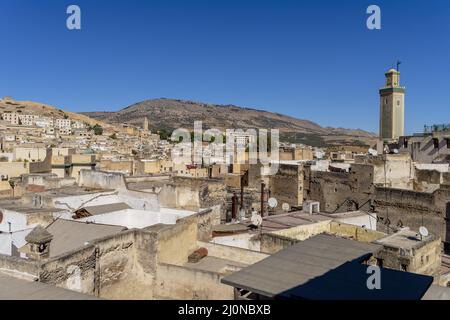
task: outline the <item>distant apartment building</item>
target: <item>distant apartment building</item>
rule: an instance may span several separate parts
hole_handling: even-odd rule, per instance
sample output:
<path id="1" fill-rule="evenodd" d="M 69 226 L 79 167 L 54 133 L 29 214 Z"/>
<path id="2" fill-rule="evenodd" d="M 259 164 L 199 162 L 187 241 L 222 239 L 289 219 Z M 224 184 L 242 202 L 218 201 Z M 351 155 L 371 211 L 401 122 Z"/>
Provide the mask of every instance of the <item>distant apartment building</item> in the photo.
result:
<path id="1" fill-rule="evenodd" d="M 58 118 L 59 119 L 55 119 L 54 125 L 55 127 L 60 129 L 63 128 L 70 128 L 71 126 L 71 121 L 70 119 L 66 119 Z"/>
<path id="2" fill-rule="evenodd" d="M 38 127 L 45 128 L 49 128 L 54 126 L 54 123 L 53 118 L 49 117 L 40 117 L 40 118 L 36 120 L 35 125 Z"/>
<path id="3" fill-rule="evenodd" d="M 58 130 L 59 134 L 62 135 L 71 135 L 72 133 L 72 131 L 70 127 L 60 127 Z"/>
<path id="4" fill-rule="evenodd" d="M 7 122 L 11 123 L 13 125 L 18 125 L 20 124 L 20 120 L 19 115 L 18 113 L 10 112 L 12 113 L 7 112 L 2 114 L 2 119 Z"/>
<path id="5" fill-rule="evenodd" d="M 75 129 L 84 129 L 86 126 L 84 122 L 80 121 L 73 121 L 72 124 L 72 128 Z"/>
<path id="6" fill-rule="evenodd" d="M 231 133 L 230 136 L 234 141 L 235 143 L 237 148 L 244 148 L 249 144 L 253 144 L 257 142 L 256 139 L 256 135 L 249 133 L 241 132 L 237 131 Z"/>
<path id="7" fill-rule="evenodd" d="M 34 126 L 39 119 L 40 117 L 36 115 L 25 114 L 23 115 L 19 115 L 20 123 L 21 125 L 28 126 Z"/>
<path id="8" fill-rule="evenodd" d="M 446 125 L 425 127 L 424 133 L 417 134 L 410 136 L 403 136 L 399 138 L 399 153 L 409 153 L 413 161 L 421 163 L 450 163 L 450 124 Z"/>
<path id="9" fill-rule="evenodd" d="M 28 114 L 22 114 L 15 112 L 6 112 L 2 114 L 2 119 L 7 122 L 8 122 L 12 125 L 35 126 L 43 128 L 48 127 L 53 127 L 53 119 L 49 117 L 42 117 L 38 115 Z"/>

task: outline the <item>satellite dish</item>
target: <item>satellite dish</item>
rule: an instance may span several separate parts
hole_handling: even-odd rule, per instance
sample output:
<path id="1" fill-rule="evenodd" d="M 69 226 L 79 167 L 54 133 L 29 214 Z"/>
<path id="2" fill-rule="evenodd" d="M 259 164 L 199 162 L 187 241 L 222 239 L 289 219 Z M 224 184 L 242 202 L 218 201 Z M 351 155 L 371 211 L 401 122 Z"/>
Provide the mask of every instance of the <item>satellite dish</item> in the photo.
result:
<path id="1" fill-rule="evenodd" d="M 419 228 L 419 232 L 422 237 L 427 237 L 429 234 L 428 229 L 426 227 L 422 226 Z"/>
<path id="2" fill-rule="evenodd" d="M 399 150 L 398 149 L 394 149 L 393 152 L 394 154 L 398 154 L 399 152 Z"/>
<path id="3" fill-rule="evenodd" d="M 251 218 L 252 223 L 253 225 L 258 226 L 262 224 L 262 217 L 258 214 L 253 214 Z"/>
<path id="4" fill-rule="evenodd" d="M 368 152 L 369 154 L 376 157 L 377 155 L 378 157 L 378 152 L 375 150 L 371 148 L 368 150 Z"/>
<path id="5" fill-rule="evenodd" d="M 270 198 L 268 201 L 268 203 L 269 207 L 273 208 L 277 207 L 278 203 L 276 199 L 274 198 Z"/>
<path id="6" fill-rule="evenodd" d="M 290 205 L 287 203 L 283 203 L 282 206 L 282 210 L 286 212 L 288 212 L 290 209 Z"/>

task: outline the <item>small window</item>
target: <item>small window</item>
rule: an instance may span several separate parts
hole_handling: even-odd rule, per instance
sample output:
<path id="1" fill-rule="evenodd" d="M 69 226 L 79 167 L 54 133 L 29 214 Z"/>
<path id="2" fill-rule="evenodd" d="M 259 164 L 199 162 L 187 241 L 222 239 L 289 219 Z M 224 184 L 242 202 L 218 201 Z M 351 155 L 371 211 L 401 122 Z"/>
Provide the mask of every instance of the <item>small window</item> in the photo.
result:
<path id="1" fill-rule="evenodd" d="M 433 144 L 435 149 L 439 149 L 439 139 L 435 138 L 433 140 Z"/>
<path id="2" fill-rule="evenodd" d="M 378 265 L 381 269 L 383 266 L 383 259 L 379 258 L 376 258 L 377 262 L 377 267 Z"/>
<path id="3" fill-rule="evenodd" d="M 447 144 L 447 148 L 449 148 L 450 150 L 450 138 L 449 138 L 447 139 L 446 140 Z"/>
<path id="4" fill-rule="evenodd" d="M 400 100 L 397 100 L 397 106 L 400 106 Z"/>
<path id="5" fill-rule="evenodd" d="M 403 141 L 403 146 L 404 148 L 408 148 L 408 139 L 405 138 Z"/>
<path id="6" fill-rule="evenodd" d="M 401 264 L 401 270 L 407 272 L 408 270 L 406 269 L 408 269 L 406 264 Z"/>

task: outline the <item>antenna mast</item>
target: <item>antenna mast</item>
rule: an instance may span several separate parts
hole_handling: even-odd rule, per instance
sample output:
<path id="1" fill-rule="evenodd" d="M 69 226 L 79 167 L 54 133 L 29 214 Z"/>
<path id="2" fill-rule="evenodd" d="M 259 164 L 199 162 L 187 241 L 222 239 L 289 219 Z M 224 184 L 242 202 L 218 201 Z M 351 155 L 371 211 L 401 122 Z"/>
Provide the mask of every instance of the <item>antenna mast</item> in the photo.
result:
<path id="1" fill-rule="evenodd" d="M 397 72 L 399 72 L 399 67 L 402 62 L 399 60 L 398 59 L 396 63 L 397 65 Z"/>

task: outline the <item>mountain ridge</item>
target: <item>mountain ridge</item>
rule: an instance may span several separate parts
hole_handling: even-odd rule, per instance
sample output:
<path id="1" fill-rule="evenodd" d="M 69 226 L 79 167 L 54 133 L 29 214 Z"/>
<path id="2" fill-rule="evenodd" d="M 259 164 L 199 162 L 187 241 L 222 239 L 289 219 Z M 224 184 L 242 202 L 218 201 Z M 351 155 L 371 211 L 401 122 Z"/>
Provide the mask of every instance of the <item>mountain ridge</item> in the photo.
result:
<path id="1" fill-rule="evenodd" d="M 213 104 L 179 99 L 160 98 L 140 101 L 117 111 L 91 112 L 83 112 L 82 114 L 107 123 L 113 124 L 125 123 L 142 127 L 144 117 L 148 118 L 151 131 L 171 131 L 178 128 L 185 128 L 193 131 L 194 121 L 203 121 L 203 129 L 217 128 L 222 130 L 229 129 L 242 129 L 246 130 L 251 128 L 280 129 L 281 141 L 303 143 L 315 146 L 322 146 L 342 144 L 372 145 L 376 139 L 376 135 L 361 129 L 352 129 L 323 127 L 312 121 L 255 108 L 243 107 L 230 104 Z"/>

